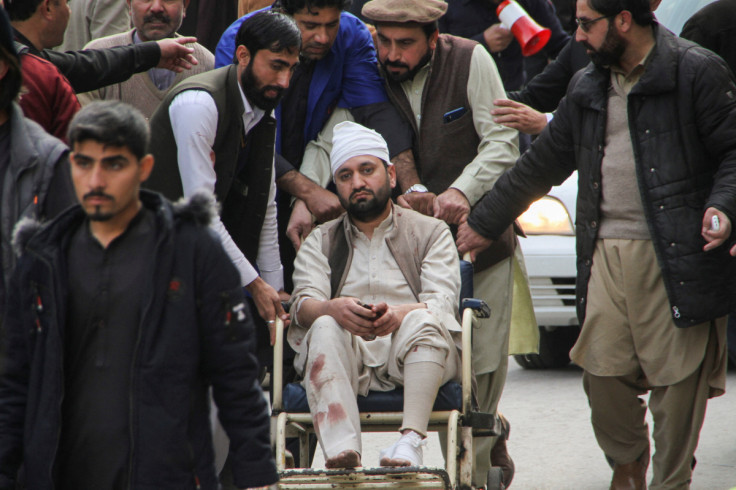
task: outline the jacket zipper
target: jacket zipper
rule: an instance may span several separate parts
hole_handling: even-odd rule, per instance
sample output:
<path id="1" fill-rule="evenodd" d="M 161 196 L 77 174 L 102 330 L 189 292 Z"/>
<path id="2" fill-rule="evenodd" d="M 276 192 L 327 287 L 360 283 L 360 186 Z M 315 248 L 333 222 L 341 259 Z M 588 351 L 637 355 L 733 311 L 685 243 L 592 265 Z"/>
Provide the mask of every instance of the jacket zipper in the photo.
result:
<path id="1" fill-rule="evenodd" d="M 60 394 L 57 406 L 58 410 L 57 415 L 59 423 L 57 425 L 55 445 L 48 469 L 48 477 L 52 489 L 56 487 L 54 477 L 54 469 L 58 453 L 62 429 L 62 421 L 63 403 L 65 395 L 64 353 L 63 343 L 60 339 L 60 353 L 59 351 L 60 362 L 58 367 L 59 377 Z M 40 295 L 40 291 L 36 284 L 36 304 L 34 305 L 36 310 L 36 328 L 38 333 L 42 333 L 42 327 L 40 321 L 40 313 L 44 307 Z M 38 251 L 32 249 L 28 249 L 28 253 L 34 255 L 46 266 L 49 271 L 53 270 L 51 262 Z M 56 288 L 52 287 L 49 292 L 51 299 L 51 304 L 57 304 L 56 312 L 58 316 L 59 308 L 59 302 L 55 295 Z M 52 274 L 48 275 L 56 281 L 59 276 Z M 48 335 L 52 334 L 51 329 L 48 329 Z M 61 337 L 61 332 L 57 332 Z M 61 325 L 59 324 L 57 318 L 57 325 Z"/>

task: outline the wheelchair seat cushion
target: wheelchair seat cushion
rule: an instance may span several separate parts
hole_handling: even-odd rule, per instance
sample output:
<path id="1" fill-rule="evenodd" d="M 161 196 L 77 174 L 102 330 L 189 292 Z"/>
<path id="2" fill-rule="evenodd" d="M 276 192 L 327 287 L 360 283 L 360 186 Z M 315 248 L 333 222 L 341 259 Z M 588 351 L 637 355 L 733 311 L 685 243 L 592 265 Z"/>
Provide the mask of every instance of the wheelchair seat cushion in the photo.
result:
<path id="1" fill-rule="evenodd" d="M 400 387 L 388 392 L 372 391 L 367 396 L 358 396 L 358 407 L 360 412 L 399 412 L 403 410 L 403 388 Z M 462 406 L 462 389 L 459 383 L 451 381 L 440 387 L 433 407 L 433 411 L 460 410 Z M 283 388 L 283 401 L 284 411 L 288 413 L 309 413 L 309 408 L 305 388 L 299 383 L 290 383 Z"/>

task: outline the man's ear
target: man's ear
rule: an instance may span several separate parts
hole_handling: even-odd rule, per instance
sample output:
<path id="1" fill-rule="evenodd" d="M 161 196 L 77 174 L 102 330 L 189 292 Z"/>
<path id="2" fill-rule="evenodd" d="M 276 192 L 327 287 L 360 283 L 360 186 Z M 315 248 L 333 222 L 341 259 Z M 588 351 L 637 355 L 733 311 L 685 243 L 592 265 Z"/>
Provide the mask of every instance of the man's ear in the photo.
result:
<path id="1" fill-rule="evenodd" d="M 53 12 L 54 8 L 53 4 L 54 0 L 42 0 L 42 2 L 40 3 L 36 12 L 40 13 L 40 15 L 46 19 L 53 18 Z"/>
<path id="2" fill-rule="evenodd" d="M 184 0 L 183 6 L 182 17 L 182 18 L 186 17 L 186 10 L 188 7 L 190 3 L 190 0 Z"/>
<path id="3" fill-rule="evenodd" d="M 154 158 L 152 154 L 146 154 L 139 162 L 141 168 L 140 177 L 140 182 L 146 181 L 149 177 L 153 169 L 154 163 Z"/>
<path id="4" fill-rule="evenodd" d="M 245 45 L 239 45 L 236 50 L 236 59 L 238 60 L 238 64 L 245 66 L 249 63 L 251 59 L 251 55 L 248 49 Z"/>
<path id="5" fill-rule="evenodd" d="M 387 165 L 386 169 L 388 173 L 391 188 L 393 189 L 395 188 L 397 184 L 396 173 L 395 165 L 391 164 L 393 165 Z"/>
<path id="6" fill-rule="evenodd" d="M 435 50 L 437 45 L 439 34 L 439 30 L 435 30 L 435 32 L 430 35 L 429 40 L 428 39 L 430 49 Z"/>

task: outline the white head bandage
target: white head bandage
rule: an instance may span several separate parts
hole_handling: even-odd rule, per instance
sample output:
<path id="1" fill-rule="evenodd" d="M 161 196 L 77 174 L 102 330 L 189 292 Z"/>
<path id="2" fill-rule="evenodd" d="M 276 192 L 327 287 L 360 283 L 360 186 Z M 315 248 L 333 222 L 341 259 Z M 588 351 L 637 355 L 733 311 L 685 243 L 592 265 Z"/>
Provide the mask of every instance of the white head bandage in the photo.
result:
<path id="1" fill-rule="evenodd" d="M 331 154 L 331 168 L 333 177 L 342 165 L 349 159 L 356 156 L 370 155 L 378 158 L 390 165 L 389 155 L 387 145 L 382 136 L 376 132 L 359 124 L 348 121 L 337 124 L 334 128 L 333 133 L 333 144 Z"/>

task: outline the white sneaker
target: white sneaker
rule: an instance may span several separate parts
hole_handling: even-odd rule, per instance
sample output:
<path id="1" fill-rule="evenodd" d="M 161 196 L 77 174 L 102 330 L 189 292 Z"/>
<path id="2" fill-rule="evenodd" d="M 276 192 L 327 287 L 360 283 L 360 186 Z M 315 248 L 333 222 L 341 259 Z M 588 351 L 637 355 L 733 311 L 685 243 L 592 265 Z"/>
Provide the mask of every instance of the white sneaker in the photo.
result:
<path id="1" fill-rule="evenodd" d="M 380 452 L 380 466 L 421 466 L 423 463 L 423 453 L 422 446 L 426 446 L 426 440 L 413 430 L 401 436 L 399 440 L 390 447 L 385 449 Z"/>

